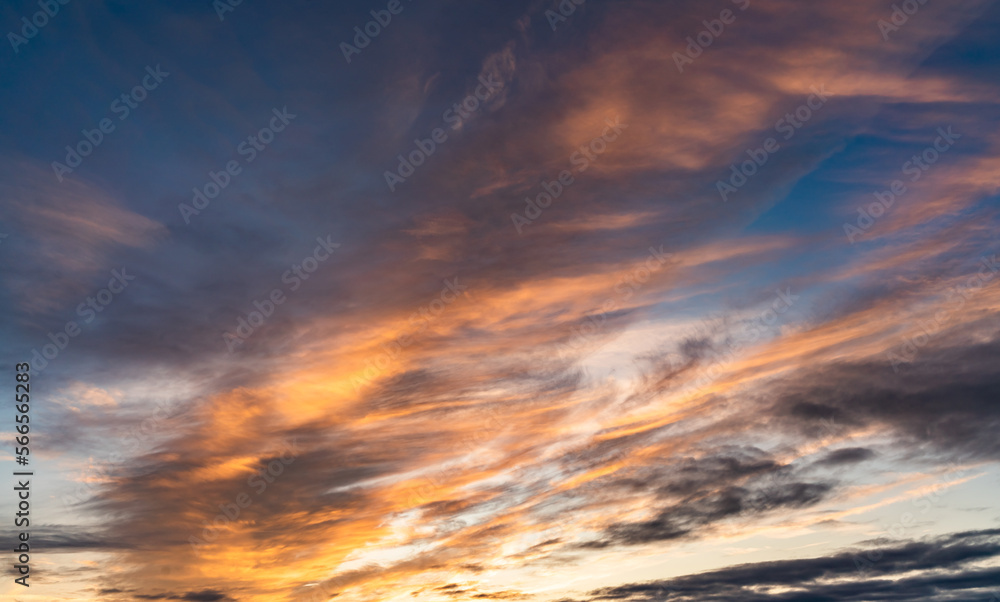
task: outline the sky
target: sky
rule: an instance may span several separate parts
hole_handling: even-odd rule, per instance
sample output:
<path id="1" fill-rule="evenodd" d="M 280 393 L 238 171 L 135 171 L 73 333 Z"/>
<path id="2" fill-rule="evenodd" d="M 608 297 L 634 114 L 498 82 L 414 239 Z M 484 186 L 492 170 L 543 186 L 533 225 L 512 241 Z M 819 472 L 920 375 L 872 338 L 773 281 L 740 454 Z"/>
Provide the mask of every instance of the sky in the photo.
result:
<path id="1" fill-rule="evenodd" d="M 174 600 L 202 602 L 689 601 L 1000 601 L 1000 263 L 1000 83 L 1000 3 L 988 0 L 802 2 L 790 0 L 383 0 L 330 2 L 10 0 L 0 10 L 0 278 L 0 355 L 11 401 L 0 414 L 5 472 L 0 528 L 5 550 L 30 530 L 30 587 L 17 583 L 16 553 L 5 551 L 2 597 L 16 602 Z M 31 364 L 29 465 L 15 464 L 15 365 Z M 15 527 L 17 470 L 31 470 L 31 527 Z"/>

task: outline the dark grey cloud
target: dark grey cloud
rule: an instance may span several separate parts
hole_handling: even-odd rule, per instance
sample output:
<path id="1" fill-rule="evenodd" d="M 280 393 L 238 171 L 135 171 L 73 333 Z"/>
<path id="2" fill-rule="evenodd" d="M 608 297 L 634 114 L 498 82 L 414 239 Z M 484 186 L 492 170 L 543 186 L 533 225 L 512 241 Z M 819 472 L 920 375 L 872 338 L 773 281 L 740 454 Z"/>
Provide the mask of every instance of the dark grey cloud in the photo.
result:
<path id="1" fill-rule="evenodd" d="M 181 594 L 132 594 L 135 599 L 146 600 L 177 600 L 191 602 L 235 602 L 237 599 L 217 590 L 207 589 L 206 590 L 194 591 Z M 112 590 L 117 592 L 118 590 Z"/>
<path id="2" fill-rule="evenodd" d="M 73 552 L 83 550 L 122 550 L 130 548 L 130 544 L 108 537 L 107 533 L 100 531 L 87 530 L 71 525 L 31 524 L 29 544 L 33 550 L 49 552 Z M 18 540 L 18 534 L 22 531 L 8 531 L 3 534 L 6 540 L 14 542 Z"/>
<path id="3" fill-rule="evenodd" d="M 457 584 L 448 584 L 434 589 L 442 594 L 453 598 L 464 599 L 503 600 L 524 600 L 531 599 L 532 596 L 519 592 L 511 591 L 484 592 L 474 588 L 464 588 Z"/>
<path id="4" fill-rule="evenodd" d="M 1000 446 L 994 434 L 1000 422 L 1000 380 L 994 367 L 1000 358 L 1000 340 L 986 343 L 970 344 L 957 347 L 946 344 L 924 348 L 905 372 L 895 373 L 888 359 L 832 364 L 774 383 L 771 389 L 776 400 L 766 414 L 774 424 L 786 424 L 803 432 L 829 425 L 840 429 L 856 426 L 884 425 L 914 452 L 921 444 L 931 444 L 938 453 L 954 458 L 997 459 L 1000 455 Z M 988 332 L 995 320 L 991 318 L 971 329 Z"/>
<path id="5" fill-rule="evenodd" d="M 833 451 L 817 462 L 818 465 L 831 466 L 849 465 L 859 463 L 870 459 L 876 456 L 875 451 L 865 448 L 856 448 L 846 448 Z"/>
<path id="6" fill-rule="evenodd" d="M 755 602 L 768 600 L 786 602 L 828 601 L 859 602 L 874 600 L 949 602 L 959 600 L 988 602 L 1000 583 L 1000 568 L 980 568 L 979 563 L 1000 557 L 1000 529 L 958 533 L 925 541 L 914 541 L 890 547 L 873 543 L 871 548 L 847 551 L 826 557 L 748 564 L 665 580 L 604 588 L 590 592 L 585 601 L 620 600 L 634 602 L 739 601 Z M 773 588 L 789 589 L 785 591 L 767 591 Z"/>
<path id="7" fill-rule="evenodd" d="M 663 507 L 653 519 L 640 522 L 614 524 L 606 530 L 603 539 L 582 544 L 587 548 L 599 548 L 611 545 L 637 545 L 660 541 L 675 540 L 690 536 L 717 522 L 736 517 L 744 513 L 767 511 L 784 508 L 792 509 L 810 506 L 822 500 L 832 490 L 832 485 L 824 483 L 791 482 L 773 490 L 753 491 L 738 487 L 728 487 L 697 496 L 691 496 L 678 503 Z"/>
<path id="8" fill-rule="evenodd" d="M 751 517 L 776 510 L 808 507 L 826 498 L 835 489 L 836 481 L 807 477 L 798 466 L 780 464 L 772 457 L 759 449 L 729 446 L 710 450 L 701 458 L 664 458 L 658 465 L 633 468 L 628 476 L 607 478 L 593 485 L 594 491 L 615 491 L 623 494 L 652 493 L 661 501 L 654 518 L 645 521 L 613 524 L 607 527 L 601 538 L 582 544 L 586 548 L 600 548 L 617 545 L 634 545 L 696 537 L 719 522 L 740 517 Z"/>

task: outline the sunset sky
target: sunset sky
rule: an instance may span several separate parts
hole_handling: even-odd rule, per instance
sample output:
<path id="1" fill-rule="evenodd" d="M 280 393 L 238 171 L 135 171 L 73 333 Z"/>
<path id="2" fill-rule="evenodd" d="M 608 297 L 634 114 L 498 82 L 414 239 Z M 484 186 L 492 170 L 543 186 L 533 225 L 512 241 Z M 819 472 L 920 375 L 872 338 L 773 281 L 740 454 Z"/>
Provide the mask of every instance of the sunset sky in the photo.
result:
<path id="1" fill-rule="evenodd" d="M 988 0 L 561 0 L 460 1 L 13 0 L 0 9 L 0 281 L 0 334 L 6 402 L 0 416 L 4 486 L 0 499 L 5 568 L 0 597 L 14 601 L 391 602 L 1000 601 L 1000 103 L 1000 2 Z M 23 588 L 14 567 L 14 365 L 31 362 L 31 581 Z"/>

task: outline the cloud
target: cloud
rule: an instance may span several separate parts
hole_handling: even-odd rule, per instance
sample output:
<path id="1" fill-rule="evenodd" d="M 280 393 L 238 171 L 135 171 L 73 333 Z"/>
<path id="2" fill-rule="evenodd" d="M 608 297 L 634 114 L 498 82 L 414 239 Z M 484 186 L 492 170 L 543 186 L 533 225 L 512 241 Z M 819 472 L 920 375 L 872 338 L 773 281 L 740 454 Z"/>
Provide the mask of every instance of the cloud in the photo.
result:
<path id="1" fill-rule="evenodd" d="M 875 452 L 866 448 L 845 448 L 833 451 L 828 454 L 822 459 L 818 461 L 818 464 L 836 466 L 853 464 L 866 461 L 876 456 Z"/>
<path id="2" fill-rule="evenodd" d="M 1000 351 L 996 340 L 987 343 L 957 347 L 945 346 L 926 350 L 905 375 L 896 375 L 883 359 L 827 366 L 772 385 L 777 400 L 768 412 L 781 421 L 800 429 L 806 429 L 825 419 L 844 425 L 889 427 L 899 437 L 914 446 L 929 442 L 940 452 L 956 457 L 997 459 L 1000 450 L 992 433 L 1000 419 L 993 394 L 999 383 L 992 368 Z"/>
<path id="3" fill-rule="evenodd" d="M 133 594 L 134 598 L 144 600 L 177 600 L 193 602 L 222 602 L 233 601 L 236 599 L 216 590 L 207 589 L 205 590 L 189 592 L 182 594 Z M 112 592 L 119 592 L 122 590 L 104 590 L 105 593 Z"/>
<path id="4" fill-rule="evenodd" d="M 874 545 L 869 549 L 852 550 L 825 557 L 747 564 L 668 580 L 604 588 L 590 592 L 587 601 L 618 600 L 657 602 L 675 602 L 701 600 L 730 600 L 800 602 L 808 600 L 829 600 L 860 601 L 874 599 L 941 602 L 958 599 L 987 599 L 1000 576 L 1000 569 L 981 566 L 980 562 L 1000 556 L 1000 530 L 985 530 L 957 533 L 936 539 L 909 542 L 895 546 Z"/>
<path id="5" fill-rule="evenodd" d="M 0 208 L 0 217 L 17 232 L 4 250 L 9 259 L 3 266 L 9 294 L 15 295 L 22 311 L 29 314 L 47 313 L 84 300 L 85 295 L 95 293 L 95 277 L 109 272 L 116 264 L 109 264 L 121 249 L 148 250 L 167 235 L 163 225 L 133 211 L 108 191 L 92 184 L 75 180 L 57 183 L 51 175 L 23 160 L 5 166 L 0 191 L 6 201 Z"/>
<path id="6" fill-rule="evenodd" d="M 709 450 L 700 458 L 670 458 L 664 469 L 647 466 L 627 478 L 611 479 L 601 486 L 612 489 L 655 492 L 657 498 L 668 502 L 658 504 L 651 518 L 641 521 L 616 523 L 606 527 L 602 538 L 580 544 L 585 548 L 603 548 L 613 545 L 630 546 L 702 536 L 712 527 L 724 521 L 782 509 L 787 510 L 809 507 L 824 499 L 833 490 L 834 482 L 800 482 L 797 467 L 778 464 L 775 459 L 755 448 L 745 449 L 722 448 Z"/>

